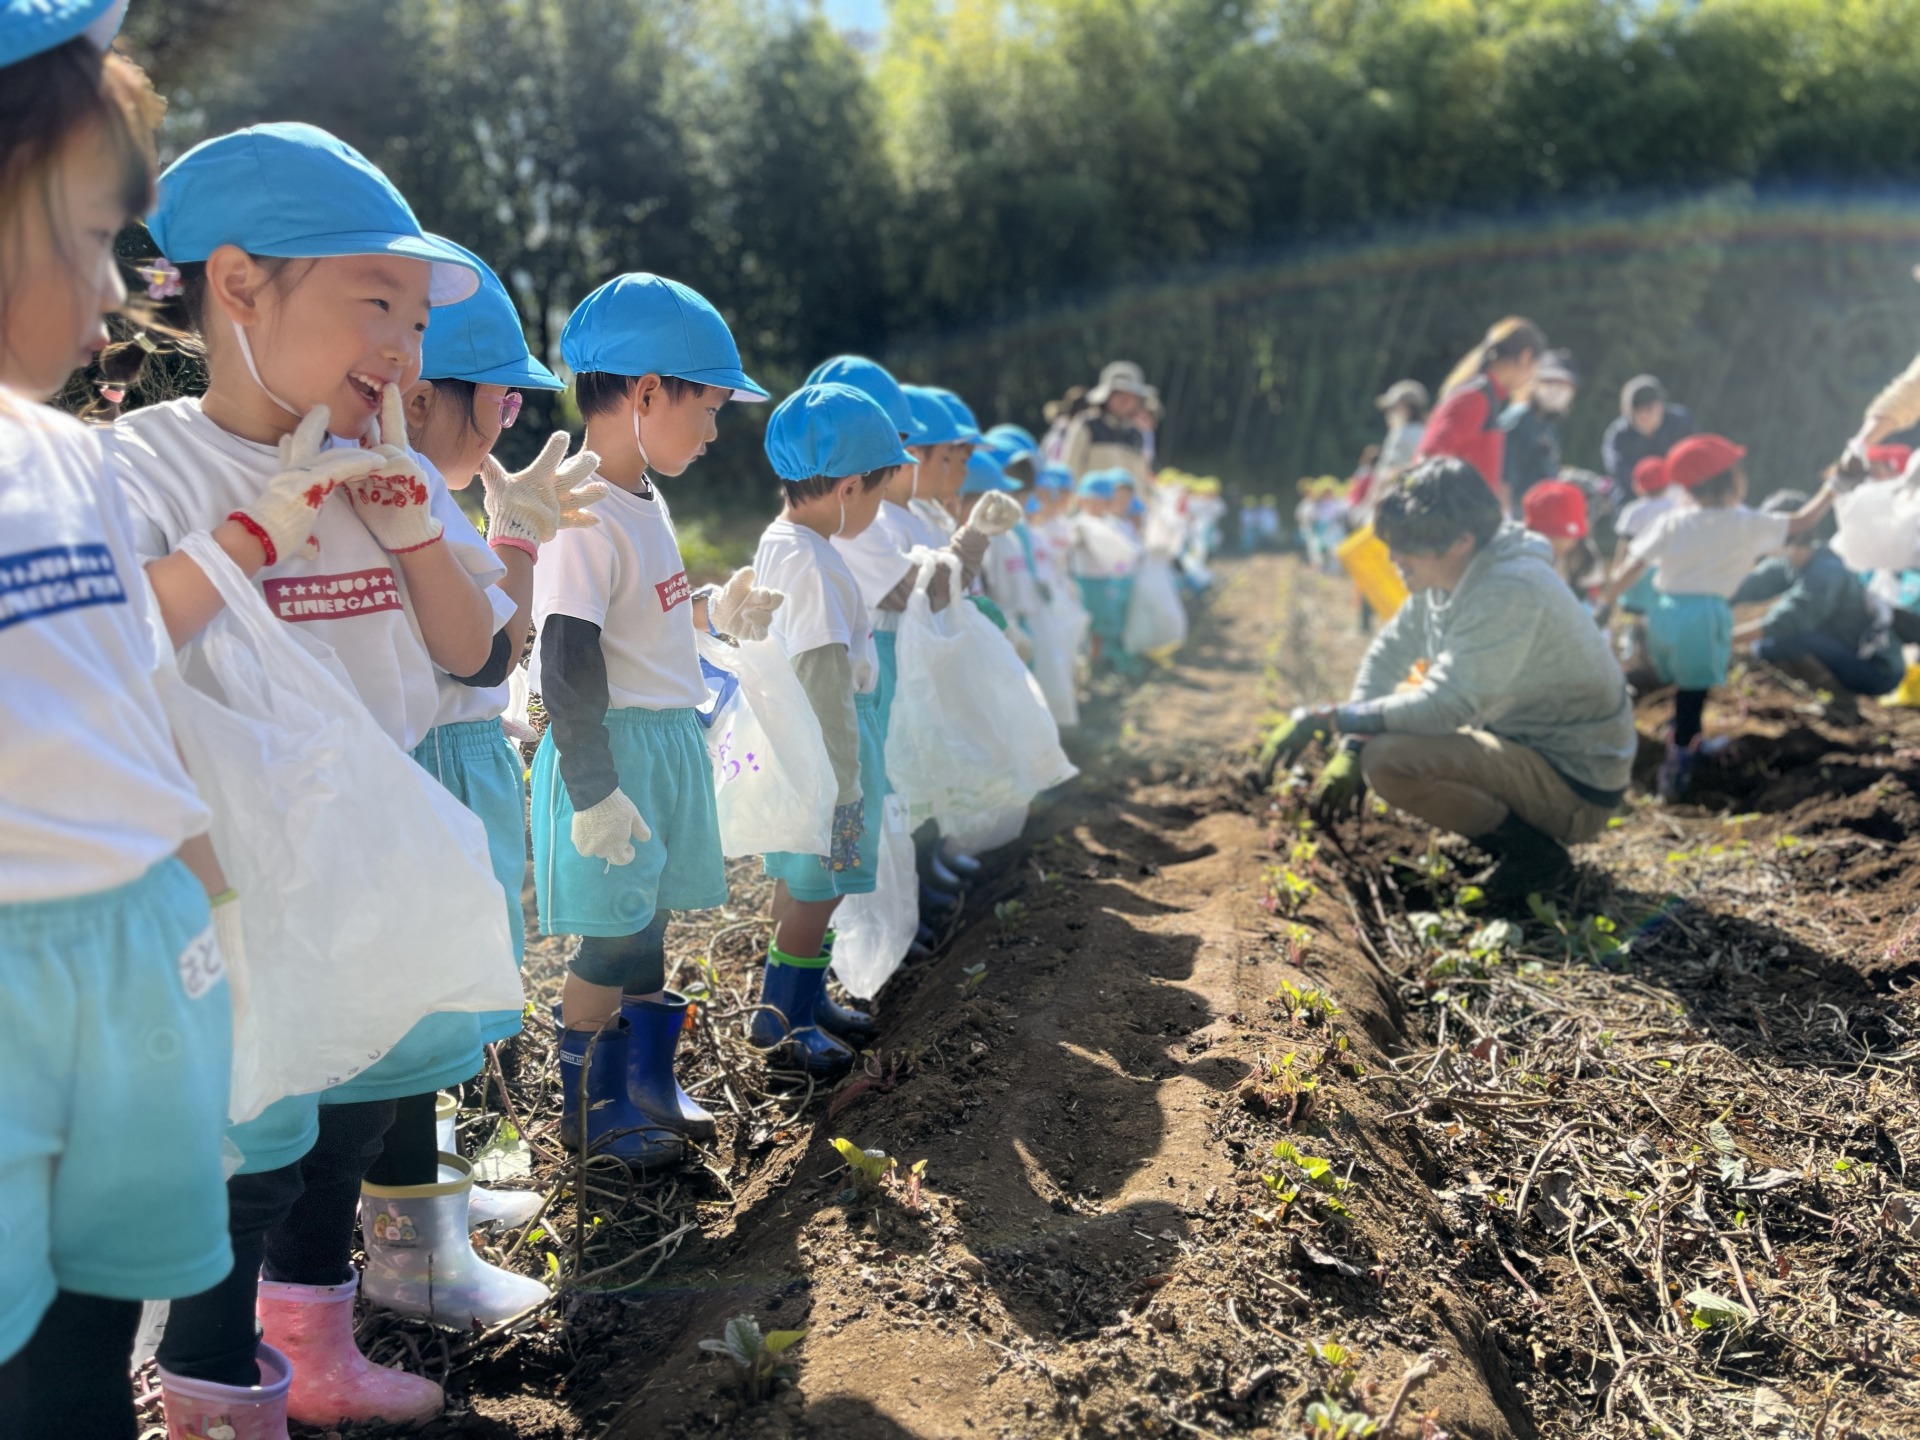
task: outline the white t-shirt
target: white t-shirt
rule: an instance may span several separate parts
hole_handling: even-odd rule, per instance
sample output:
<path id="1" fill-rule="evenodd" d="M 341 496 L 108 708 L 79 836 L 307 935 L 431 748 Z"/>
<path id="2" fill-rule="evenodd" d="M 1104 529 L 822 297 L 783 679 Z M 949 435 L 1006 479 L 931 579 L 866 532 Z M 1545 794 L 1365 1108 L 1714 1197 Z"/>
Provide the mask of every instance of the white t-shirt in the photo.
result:
<path id="1" fill-rule="evenodd" d="M 510 680 L 491 687 L 467 686 L 436 666 L 435 675 L 439 701 L 433 721 L 434 726 L 497 718 L 504 714 L 510 702 Z M 446 542 L 459 550 L 474 548 L 486 551 L 504 578 L 505 568 L 448 491 L 444 510 L 438 502 L 440 492 L 436 492 L 434 512 L 441 520 Z M 494 614 L 495 636 L 511 622 L 515 609 L 514 603 L 497 582 L 489 585 L 486 595 Z"/>
<path id="2" fill-rule="evenodd" d="M 371 716 L 405 750 L 414 748 L 435 722 L 440 702 L 437 672 L 412 611 L 401 568 L 361 521 L 343 487 L 328 497 L 316 517 L 317 556 L 298 551 L 253 576 L 273 613 L 332 647 Z M 197 398 L 138 409 L 120 419 L 102 436 L 106 453 L 133 512 L 135 546 L 146 559 L 167 555 L 188 533 L 213 530 L 231 513 L 258 498 L 280 467 L 277 448 L 234 436 L 206 417 Z M 443 525 L 450 550 L 481 585 L 492 586 L 506 571 L 465 521 L 432 464 L 415 454 L 430 483 L 432 513 Z"/>
<path id="3" fill-rule="evenodd" d="M 1744 506 L 1675 508 L 1660 516 L 1630 545 L 1630 561 L 1656 563 L 1655 590 L 1670 595 L 1715 595 L 1729 599 L 1763 556 L 1782 548 L 1788 537 L 1789 517 L 1764 514 Z"/>
<path id="4" fill-rule="evenodd" d="M 985 590 L 1010 618 L 1031 617 L 1039 612 L 1039 597 L 1033 574 L 1028 564 L 1026 550 L 1017 531 L 1008 531 L 990 538 L 982 572 Z"/>
<path id="5" fill-rule="evenodd" d="M 97 434 L 67 416 L 0 389 L 0 905 L 82 896 L 130 883 L 209 826 L 210 816 L 177 755 L 155 684 L 157 619 L 134 546 L 124 499 L 109 477 Z"/>
<path id="6" fill-rule="evenodd" d="M 936 549 L 948 543 L 959 527 L 945 507 L 929 499 L 917 498 L 910 502 L 908 509 L 910 518 L 909 527 L 917 542 Z"/>
<path id="7" fill-rule="evenodd" d="M 699 662 L 693 627 L 691 591 L 667 507 L 657 488 L 648 499 L 610 483 L 607 497 L 593 509 L 600 523 L 593 527 L 561 530 L 543 548 L 535 571 L 534 616 L 538 626 L 557 613 L 599 625 L 611 708 L 675 709 L 705 706 L 711 696 Z M 540 679 L 537 648 L 529 686 L 538 694 Z"/>
<path id="8" fill-rule="evenodd" d="M 787 598 L 773 616 L 771 631 L 791 658 L 831 644 L 844 644 L 848 649 L 856 691 L 867 694 L 875 687 L 877 673 L 872 628 L 856 579 L 832 542 L 810 529 L 779 518 L 764 531 L 753 559 L 757 584 L 784 592 Z"/>
<path id="9" fill-rule="evenodd" d="M 898 613 L 881 610 L 880 603 L 914 567 L 907 559 L 908 552 L 918 543 L 907 527 L 912 518 L 907 508 L 883 501 L 872 524 L 853 539 L 833 538 L 832 545 L 853 575 L 875 630 L 890 631 L 898 627 Z"/>
<path id="10" fill-rule="evenodd" d="M 1659 517 L 1675 507 L 1676 499 L 1671 488 L 1656 495 L 1639 497 L 1624 507 L 1616 520 L 1616 533 L 1629 539 L 1639 536 Z"/>

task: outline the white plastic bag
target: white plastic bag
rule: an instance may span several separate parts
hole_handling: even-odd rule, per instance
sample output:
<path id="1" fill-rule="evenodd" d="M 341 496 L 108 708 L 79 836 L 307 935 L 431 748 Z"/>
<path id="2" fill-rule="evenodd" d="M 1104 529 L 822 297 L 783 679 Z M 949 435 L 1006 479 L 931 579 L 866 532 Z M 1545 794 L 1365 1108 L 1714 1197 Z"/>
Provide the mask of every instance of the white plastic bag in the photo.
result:
<path id="1" fill-rule="evenodd" d="M 1170 562 L 1156 552 L 1148 551 L 1134 574 L 1123 636 L 1124 648 L 1134 655 L 1149 655 L 1182 645 L 1187 637 L 1188 623 Z"/>
<path id="2" fill-rule="evenodd" d="M 227 606 L 180 654 L 180 672 L 161 688 L 188 770 L 213 813 L 212 840 L 222 868 L 242 898 L 246 965 L 229 969 L 236 1029 L 230 1119 L 247 1120 L 281 1097 L 327 1088 L 365 1070 L 429 1012 L 517 1010 L 524 1002 L 482 822 L 395 745 L 346 683 L 330 648 L 274 617 L 253 585 L 207 535 L 195 532 L 180 543 L 221 593 Z"/>
<path id="3" fill-rule="evenodd" d="M 1920 555 L 1920 492 L 1904 480 L 1895 482 L 1871 482 L 1836 497 L 1834 508 L 1838 530 L 1831 547 L 1852 570 L 1861 571 L 1879 569 L 1899 570 L 1913 568 Z"/>
<path id="4" fill-rule="evenodd" d="M 1077 693 L 1078 657 L 1090 626 L 1090 618 L 1078 599 L 1076 588 L 1069 579 L 1054 584 L 1050 600 L 1043 601 L 1035 616 L 1033 672 L 1057 726 L 1063 730 L 1077 726 L 1079 717 Z"/>
<path id="5" fill-rule="evenodd" d="M 1073 520 L 1075 546 L 1088 557 L 1090 576 L 1097 578 L 1120 578 L 1132 573 L 1140 557 L 1140 546 L 1116 525 L 1103 518 L 1077 516 Z"/>
<path id="6" fill-rule="evenodd" d="M 1034 796 L 1078 773 L 1059 746 L 1058 730 L 1037 683 L 999 629 L 973 605 L 958 601 L 935 614 L 927 593 L 935 563 L 958 570 L 958 557 L 915 551 L 921 569 L 899 625 L 896 647 L 898 674 L 887 747 L 888 779 L 919 816 L 931 815 L 950 836 L 983 817 L 1001 817 L 1024 810 Z"/>
<path id="7" fill-rule="evenodd" d="M 732 857 L 780 852 L 828 854 L 837 787 L 821 727 L 789 658 L 774 639 L 729 644 L 704 635 L 697 637 L 704 660 L 736 677 L 740 686 L 714 716 L 706 734 L 713 766 L 723 852 Z"/>
<path id="8" fill-rule="evenodd" d="M 901 965 L 917 933 L 919 922 L 918 880 L 909 807 L 903 796 L 890 793 L 884 800 L 880 817 L 869 814 L 863 845 L 878 846 L 876 889 L 872 893 L 846 896 L 834 914 L 833 973 L 852 994 L 865 999 L 875 996 Z"/>

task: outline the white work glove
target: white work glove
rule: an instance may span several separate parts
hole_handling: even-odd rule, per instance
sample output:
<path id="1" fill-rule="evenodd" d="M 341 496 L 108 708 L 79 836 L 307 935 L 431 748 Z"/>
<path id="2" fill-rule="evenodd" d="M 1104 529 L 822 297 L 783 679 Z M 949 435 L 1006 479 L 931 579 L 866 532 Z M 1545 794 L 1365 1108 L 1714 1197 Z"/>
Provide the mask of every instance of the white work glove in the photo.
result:
<path id="1" fill-rule="evenodd" d="M 546 543 L 562 528 L 586 528 L 599 524 L 597 517 L 584 512 L 609 494 L 607 483 L 590 480 L 600 463 L 597 453 L 584 449 L 566 459 L 570 436 L 564 430 L 553 433 L 533 462 L 520 472 L 508 473 L 491 454 L 481 464 L 488 542 L 514 541 L 536 546 Z"/>
<path id="2" fill-rule="evenodd" d="M 345 482 L 357 514 L 383 548 L 396 555 L 420 549 L 441 538 L 442 526 L 430 511 L 430 491 L 427 476 L 408 451 L 404 409 L 397 386 L 389 383 L 383 391 L 381 417 L 370 433 L 370 453 L 377 459 L 370 474 Z"/>
<path id="3" fill-rule="evenodd" d="M 294 431 L 279 441 L 281 472 L 273 477 L 257 499 L 226 517 L 242 524 L 262 545 L 269 567 L 297 552 L 318 553 L 312 531 L 319 511 L 336 486 L 369 474 L 380 462 L 379 457 L 358 448 L 326 450 L 329 407 L 317 406 L 303 418 Z"/>
<path id="4" fill-rule="evenodd" d="M 724 588 L 708 602 L 710 629 L 742 641 L 759 641 L 768 638 L 772 616 L 786 599 L 784 592 L 755 586 L 755 571 L 750 567 L 743 567 L 732 575 Z"/>
<path id="5" fill-rule="evenodd" d="M 1009 495 L 1001 492 L 991 492 L 980 497 L 973 507 L 966 523 L 968 528 L 990 537 L 1010 531 L 1022 518 L 1021 506 Z"/>
<path id="6" fill-rule="evenodd" d="M 575 812 L 571 824 L 571 840 L 576 850 L 583 856 L 602 859 L 614 865 L 626 865 L 634 859 L 633 842 L 645 842 L 651 839 L 652 831 L 633 803 L 620 789 L 616 789 L 605 798 L 586 810 Z"/>

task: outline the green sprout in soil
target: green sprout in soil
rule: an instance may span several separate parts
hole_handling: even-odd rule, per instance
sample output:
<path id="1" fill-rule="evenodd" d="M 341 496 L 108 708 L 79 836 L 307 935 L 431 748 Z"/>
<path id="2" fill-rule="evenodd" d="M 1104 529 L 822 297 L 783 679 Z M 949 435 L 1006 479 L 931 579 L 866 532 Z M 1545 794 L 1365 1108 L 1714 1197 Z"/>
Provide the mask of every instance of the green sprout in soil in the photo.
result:
<path id="1" fill-rule="evenodd" d="M 956 984 L 956 989 L 963 995 L 975 989 L 983 983 L 986 977 L 987 969 L 985 962 L 976 962 L 975 964 L 965 967 L 962 972 L 963 979 Z"/>
<path id="2" fill-rule="evenodd" d="M 994 904 L 993 913 L 1003 933 L 1014 933 L 1027 917 L 1027 906 L 1019 899 L 1010 899 Z"/>
<path id="3" fill-rule="evenodd" d="M 1318 988 L 1300 986 L 1283 979 L 1274 1000 L 1285 1009 L 1291 1022 L 1301 1024 L 1328 1023 L 1341 1012 L 1338 1004 Z"/>
<path id="4" fill-rule="evenodd" d="M 1558 905 L 1535 894 L 1528 897 L 1528 904 L 1535 918 L 1558 933 L 1567 959 L 1584 959 L 1593 963 L 1605 963 L 1625 955 L 1629 942 L 1618 939 L 1618 923 L 1606 916 L 1596 915 L 1578 919 L 1570 912 L 1563 912 Z"/>
<path id="5" fill-rule="evenodd" d="M 1313 882 L 1290 867 L 1268 866 L 1263 869 L 1264 892 L 1261 905 L 1270 912 L 1290 916 L 1296 915 L 1318 894 L 1318 888 Z"/>
<path id="6" fill-rule="evenodd" d="M 749 1399 L 755 1401 L 763 1399 L 774 1380 L 791 1377 L 793 1368 L 780 1360 L 784 1353 L 806 1337 L 806 1330 L 776 1330 L 763 1333 L 756 1318 L 751 1315 L 739 1315 L 726 1322 L 722 1338 L 700 1340 L 700 1350 L 726 1355 L 739 1369 L 739 1380 Z"/>
<path id="7" fill-rule="evenodd" d="M 1297 1198 L 1302 1184 L 1309 1186 L 1314 1197 L 1329 1214 L 1340 1220 L 1351 1219 L 1351 1212 L 1341 1197 L 1350 1189 L 1351 1181 L 1333 1174 L 1333 1162 L 1328 1158 L 1304 1153 L 1290 1141 L 1282 1140 L 1274 1144 L 1273 1153 L 1280 1162 L 1282 1174 L 1278 1177 L 1262 1176 L 1263 1184 L 1277 1197 L 1281 1190 L 1292 1189 L 1286 1199 L 1290 1201 Z"/>
<path id="8" fill-rule="evenodd" d="M 842 1199 L 875 1200 L 885 1191 L 897 1191 L 903 1208 L 917 1214 L 924 1210 L 922 1190 L 927 1161 L 923 1159 L 913 1164 L 902 1178 L 898 1159 L 879 1149 L 863 1149 L 845 1137 L 836 1137 L 830 1143 L 847 1163 L 854 1183 L 848 1190 L 842 1192 Z"/>

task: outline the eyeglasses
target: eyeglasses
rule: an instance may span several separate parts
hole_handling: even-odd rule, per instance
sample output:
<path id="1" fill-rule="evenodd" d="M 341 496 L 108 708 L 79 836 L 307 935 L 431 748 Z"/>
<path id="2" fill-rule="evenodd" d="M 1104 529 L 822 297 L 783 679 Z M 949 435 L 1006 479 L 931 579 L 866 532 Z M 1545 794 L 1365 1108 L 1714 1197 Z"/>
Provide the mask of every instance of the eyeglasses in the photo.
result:
<path id="1" fill-rule="evenodd" d="M 508 390 L 500 398 L 500 426 L 503 430 L 513 427 L 521 411 L 523 400 L 522 394 L 514 390 Z"/>

